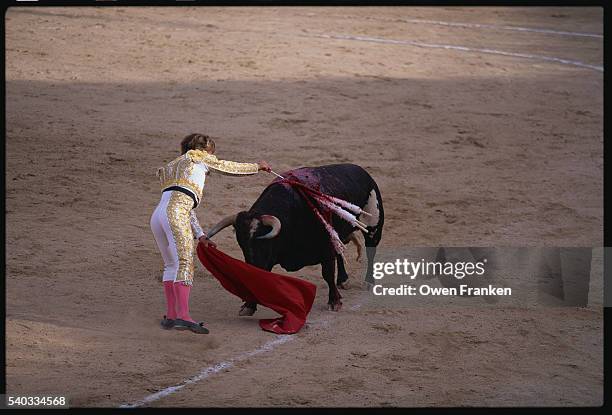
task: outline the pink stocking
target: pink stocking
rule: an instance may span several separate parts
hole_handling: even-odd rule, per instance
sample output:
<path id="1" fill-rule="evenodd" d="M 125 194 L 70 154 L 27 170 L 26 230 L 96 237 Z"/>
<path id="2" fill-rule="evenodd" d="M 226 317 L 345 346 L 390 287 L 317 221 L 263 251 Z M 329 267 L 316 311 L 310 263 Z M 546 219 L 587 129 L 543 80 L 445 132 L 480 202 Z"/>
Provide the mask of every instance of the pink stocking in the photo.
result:
<path id="1" fill-rule="evenodd" d="M 173 281 L 164 281 L 163 283 L 167 306 L 167 311 L 166 315 L 167 319 L 176 319 L 177 315 L 176 308 L 176 299 L 175 294 L 173 288 Z"/>
<path id="2" fill-rule="evenodd" d="M 185 285 L 181 282 L 177 282 L 173 284 L 174 288 L 174 292 L 177 302 L 177 314 L 178 318 L 186 321 L 195 322 L 189 315 L 189 298 L 191 286 Z"/>

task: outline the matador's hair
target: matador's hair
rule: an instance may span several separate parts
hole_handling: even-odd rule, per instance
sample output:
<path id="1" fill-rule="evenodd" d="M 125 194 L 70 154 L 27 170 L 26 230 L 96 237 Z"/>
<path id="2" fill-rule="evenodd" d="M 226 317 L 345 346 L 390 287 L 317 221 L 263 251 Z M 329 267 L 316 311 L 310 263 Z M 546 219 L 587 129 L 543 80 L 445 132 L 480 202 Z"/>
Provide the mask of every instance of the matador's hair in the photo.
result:
<path id="1" fill-rule="evenodd" d="M 194 133 L 186 136 L 181 142 L 181 154 L 185 154 L 187 151 L 196 149 L 203 150 L 209 152 L 214 152 L 215 148 L 215 142 L 210 136 L 203 134 Z"/>

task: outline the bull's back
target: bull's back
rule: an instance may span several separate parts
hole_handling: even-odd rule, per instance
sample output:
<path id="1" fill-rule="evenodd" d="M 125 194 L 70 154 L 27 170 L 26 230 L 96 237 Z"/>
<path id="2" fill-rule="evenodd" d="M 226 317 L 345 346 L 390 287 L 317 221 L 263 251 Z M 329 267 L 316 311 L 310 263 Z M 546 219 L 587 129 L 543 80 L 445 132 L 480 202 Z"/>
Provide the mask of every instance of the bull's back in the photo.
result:
<path id="1" fill-rule="evenodd" d="M 358 165 L 345 163 L 347 164 L 335 164 L 316 167 L 304 167 L 288 171 L 281 174 L 285 177 L 292 177 L 323 193 L 349 201 L 362 207 L 367 201 L 371 191 L 375 185 L 374 181 L 367 171 Z"/>
<path id="2" fill-rule="evenodd" d="M 324 228 L 297 191 L 287 184 L 279 186 L 269 186 L 255 203 L 251 209 L 266 214 L 274 214 L 278 217 L 287 218 L 292 218 L 288 223 L 284 223 L 285 229 L 283 233 L 286 237 L 282 253 L 279 257 L 279 264 L 288 271 L 296 271 L 307 265 L 314 265 L 335 257 L 329 243 L 329 236 Z M 356 164 L 335 164 L 316 167 L 304 167 L 280 173 L 286 178 L 293 178 L 323 193 L 348 201 L 361 207 L 365 206 L 373 193 L 378 191 L 376 183 L 366 170 Z M 341 240 L 346 243 L 349 235 L 353 230 L 352 225 L 333 215 L 333 225 Z M 274 182 L 281 181 L 277 178 Z"/>

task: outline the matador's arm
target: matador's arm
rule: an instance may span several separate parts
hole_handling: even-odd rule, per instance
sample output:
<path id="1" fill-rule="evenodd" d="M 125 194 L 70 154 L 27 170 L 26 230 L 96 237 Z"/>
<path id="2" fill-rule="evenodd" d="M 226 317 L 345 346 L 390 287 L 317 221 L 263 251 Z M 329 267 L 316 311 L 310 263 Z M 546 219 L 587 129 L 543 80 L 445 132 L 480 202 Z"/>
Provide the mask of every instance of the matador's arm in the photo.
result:
<path id="1" fill-rule="evenodd" d="M 199 239 L 201 236 L 205 236 L 205 234 L 202 229 L 197 218 L 194 208 L 190 212 L 190 222 L 193 232 L 195 239 Z"/>
<path id="2" fill-rule="evenodd" d="M 226 175 L 239 176 L 256 174 L 259 170 L 259 163 L 243 163 L 217 159 L 217 157 L 204 151 L 198 150 L 191 150 L 186 153 L 194 163 L 205 163 L 208 167 Z"/>

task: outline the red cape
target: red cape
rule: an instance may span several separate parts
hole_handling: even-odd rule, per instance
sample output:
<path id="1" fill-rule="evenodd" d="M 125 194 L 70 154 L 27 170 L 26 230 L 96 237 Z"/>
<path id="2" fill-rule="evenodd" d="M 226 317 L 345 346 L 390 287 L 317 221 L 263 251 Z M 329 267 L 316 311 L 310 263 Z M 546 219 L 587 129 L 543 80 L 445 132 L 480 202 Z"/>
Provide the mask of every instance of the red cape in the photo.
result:
<path id="1" fill-rule="evenodd" d="M 221 284 L 227 291 L 239 297 L 244 301 L 255 302 L 278 312 L 282 317 L 271 319 L 263 319 L 259 321 L 260 327 L 264 330 L 280 334 L 293 334 L 299 331 L 305 323 L 308 314 L 311 309 L 316 293 L 316 286 L 309 282 L 294 277 L 268 272 L 227 255 L 213 247 L 204 248 L 202 244 L 198 244 L 197 253 L 201 262 Z"/>

